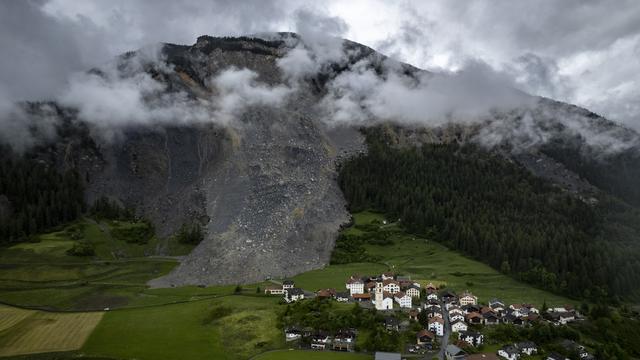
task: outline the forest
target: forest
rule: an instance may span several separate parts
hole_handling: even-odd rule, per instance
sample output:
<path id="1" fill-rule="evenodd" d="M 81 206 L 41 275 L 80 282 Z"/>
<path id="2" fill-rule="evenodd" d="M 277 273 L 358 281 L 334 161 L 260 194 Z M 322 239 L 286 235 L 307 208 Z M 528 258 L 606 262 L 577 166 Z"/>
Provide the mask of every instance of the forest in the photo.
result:
<path id="1" fill-rule="evenodd" d="M 393 147 L 381 128 L 366 130 L 369 151 L 341 164 L 339 182 L 352 212 L 368 209 L 384 212 L 390 218 L 398 218 L 407 231 L 429 237 L 512 276 L 549 290 L 574 297 L 594 300 L 627 298 L 636 295 L 632 292 L 640 278 L 637 240 L 639 236 L 637 211 L 629 205 L 605 195 L 597 205 L 590 204 L 533 175 L 521 166 L 498 153 L 487 151 L 470 144 L 425 144 L 420 147 Z"/>
<path id="2" fill-rule="evenodd" d="M 30 236 L 49 228 L 75 219 L 85 211 L 83 185 L 77 171 L 69 170 L 62 172 L 51 166 L 30 157 L 26 154 L 19 156 L 15 154 L 8 147 L 0 147 L 0 244 L 4 244 L 29 240 Z"/>

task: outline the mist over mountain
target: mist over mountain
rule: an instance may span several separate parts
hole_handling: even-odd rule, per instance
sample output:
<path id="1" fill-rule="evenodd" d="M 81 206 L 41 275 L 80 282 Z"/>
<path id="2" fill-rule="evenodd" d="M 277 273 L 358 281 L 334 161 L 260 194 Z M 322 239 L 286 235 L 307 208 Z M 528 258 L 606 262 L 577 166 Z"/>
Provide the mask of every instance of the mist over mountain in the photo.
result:
<path id="1" fill-rule="evenodd" d="M 99 67 L 74 75 L 55 101 L 4 104 L 2 141 L 12 146 L 17 156 L 25 155 L 61 169 L 76 169 L 83 180 L 88 205 L 104 195 L 136 210 L 140 215 L 151 219 L 162 237 L 175 233 L 181 225 L 195 221 L 205 227 L 205 240 L 170 274 L 151 283 L 155 286 L 257 282 L 269 277 L 288 276 L 327 264 L 337 232 L 349 219 L 346 201 L 336 181 L 340 161 L 367 150 L 360 128 L 394 126 L 394 146 L 405 147 L 431 143 L 471 143 L 503 155 L 587 202 L 597 200 L 601 191 L 616 196 L 632 205 L 640 204 L 637 188 L 638 134 L 585 109 L 517 91 L 508 80 L 479 63 L 458 73 L 434 74 L 394 60 L 360 44 L 330 36 L 302 36 L 292 33 L 264 33 L 243 37 L 199 37 L 193 45 L 162 44 L 127 53 Z M 598 169 L 609 169 L 604 175 Z"/>

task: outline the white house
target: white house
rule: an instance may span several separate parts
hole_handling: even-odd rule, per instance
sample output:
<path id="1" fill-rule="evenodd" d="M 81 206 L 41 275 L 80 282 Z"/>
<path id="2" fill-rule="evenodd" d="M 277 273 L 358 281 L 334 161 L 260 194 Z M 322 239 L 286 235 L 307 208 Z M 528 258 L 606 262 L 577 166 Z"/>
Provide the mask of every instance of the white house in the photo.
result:
<path id="1" fill-rule="evenodd" d="M 498 356 L 499 356 L 508 360 L 515 360 L 519 359 L 520 355 L 519 351 L 512 345 L 506 345 L 508 346 L 504 346 L 498 350 Z"/>
<path id="2" fill-rule="evenodd" d="M 436 293 L 429 293 L 427 296 L 427 300 L 438 300 L 438 294 Z"/>
<path id="3" fill-rule="evenodd" d="M 408 295 L 413 298 L 420 298 L 420 288 L 414 285 L 410 285 L 405 292 Z"/>
<path id="4" fill-rule="evenodd" d="M 400 286 L 398 282 L 394 280 L 390 279 L 388 279 L 383 281 L 383 287 L 384 291 L 386 291 L 392 294 L 394 294 L 398 292 L 400 292 Z"/>
<path id="5" fill-rule="evenodd" d="M 460 298 L 459 297 L 459 302 L 462 306 L 469 305 L 477 305 L 477 297 L 472 294 L 473 293 L 468 292 L 464 292 Z"/>
<path id="6" fill-rule="evenodd" d="M 266 295 L 282 295 L 284 294 L 284 290 L 282 287 L 274 286 L 268 286 L 270 287 L 266 287 L 264 291 Z"/>
<path id="7" fill-rule="evenodd" d="M 525 342 L 520 342 L 515 344 L 515 347 L 522 353 L 530 356 L 537 353 L 537 348 L 536 344 L 530 341 L 523 341 Z"/>
<path id="8" fill-rule="evenodd" d="M 285 331 L 285 340 L 288 341 L 293 341 L 301 338 L 302 337 L 302 333 L 299 329 L 295 328 L 287 328 Z"/>
<path id="9" fill-rule="evenodd" d="M 450 312 L 449 319 L 452 322 L 460 321 L 464 321 L 465 319 L 464 315 L 461 314 L 456 312 L 456 313 L 451 314 Z"/>
<path id="10" fill-rule="evenodd" d="M 363 294 L 364 292 L 364 282 L 360 278 L 352 276 L 347 282 L 346 284 L 346 288 L 350 291 L 350 295 L 359 294 Z"/>
<path id="11" fill-rule="evenodd" d="M 385 280 L 389 280 L 389 279 L 393 280 L 395 275 L 394 274 L 390 272 L 386 272 L 381 275 L 383 281 Z"/>
<path id="12" fill-rule="evenodd" d="M 468 327 L 466 323 L 462 320 L 457 320 L 459 321 L 456 321 L 451 324 L 451 328 L 453 332 L 460 332 L 467 331 L 468 329 Z"/>
<path id="13" fill-rule="evenodd" d="M 282 284 L 282 288 L 286 290 L 286 289 L 293 288 L 294 286 L 294 281 L 292 280 L 287 280 L 289 279 L 285 280 L 284 280 Z"/>
<path id="14" fill-rule="evenodd" d="M 459 333 L 458 338 L 472 346 L 477 346 L 475 347 L 482 345 L 484 338 L 484 336 L 480 333 L 473 331 L 464 331 Z"/>
<path id="15" fill-rule="evenodd" d="M 289 288 L 284 290 L 284 300 L 288 303 L 295 302 L 304 299 L 304 292 L 302 289 L 298 288 Z"/>
<path id="16" fill-rule="evenodd" d="M 428 326 L 428 330 L 434 333 L 438 336 L 443 336 L 444 334 L 444 320 L 440 318 L 436 317 L 432 317 L 434 318 L 429 319 Z"/>
<path id="17" fill-rule="evenodd" d="M 394 296 L 395 301 L 399 304 L 401 308 L 411 308 L 412 306 L 412 297 L 400 291 L 400 292 L 396 293 Z"/>

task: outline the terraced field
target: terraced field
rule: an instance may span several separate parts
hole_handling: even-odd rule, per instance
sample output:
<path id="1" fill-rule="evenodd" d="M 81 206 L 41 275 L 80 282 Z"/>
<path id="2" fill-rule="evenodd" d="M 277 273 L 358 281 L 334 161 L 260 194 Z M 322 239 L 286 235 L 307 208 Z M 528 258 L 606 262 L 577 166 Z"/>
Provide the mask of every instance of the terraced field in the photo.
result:
<path id="1" fill-rule="evenodd" d="M 36 353 L 79 350 L 102 318 L 103 312 L 71 313 L 51 313 L 40 311 L 24 310 L 0 305 L 0 356 L 11 356 Z"/>

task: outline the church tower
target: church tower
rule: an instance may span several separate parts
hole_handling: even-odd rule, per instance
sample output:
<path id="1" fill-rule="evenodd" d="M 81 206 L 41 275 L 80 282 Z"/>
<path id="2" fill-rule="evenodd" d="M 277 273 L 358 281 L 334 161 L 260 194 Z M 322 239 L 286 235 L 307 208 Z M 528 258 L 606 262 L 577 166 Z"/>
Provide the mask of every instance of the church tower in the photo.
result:
<path id="1" fill-rule="evenodd" d="M 375 308 L 378 310 L 384 310 L 383 299 L 383 283 L 378 281 L 377 283 L 376 281 L 375 294 Z"/>

